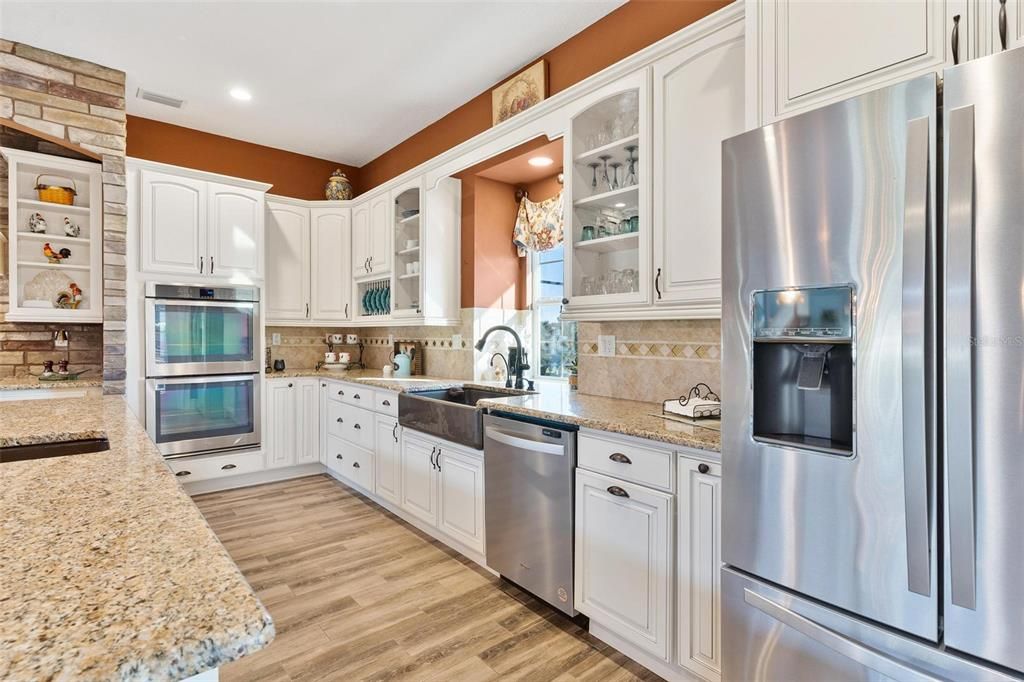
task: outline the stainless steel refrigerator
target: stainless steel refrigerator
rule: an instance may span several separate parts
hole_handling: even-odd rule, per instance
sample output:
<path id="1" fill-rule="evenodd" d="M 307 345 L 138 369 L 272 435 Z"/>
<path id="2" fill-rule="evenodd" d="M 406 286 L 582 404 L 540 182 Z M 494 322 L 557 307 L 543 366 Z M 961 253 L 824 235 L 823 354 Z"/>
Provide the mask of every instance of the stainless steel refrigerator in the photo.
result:
<path id="1" fill-rule="evenodd" d="M 925 76 L 745 133 L 723 143 L 723 562 L 723 680 L 995 680 L 1024 678 L 1024 50 L 1013 50 L 947 69 L 941 78 Z"/>

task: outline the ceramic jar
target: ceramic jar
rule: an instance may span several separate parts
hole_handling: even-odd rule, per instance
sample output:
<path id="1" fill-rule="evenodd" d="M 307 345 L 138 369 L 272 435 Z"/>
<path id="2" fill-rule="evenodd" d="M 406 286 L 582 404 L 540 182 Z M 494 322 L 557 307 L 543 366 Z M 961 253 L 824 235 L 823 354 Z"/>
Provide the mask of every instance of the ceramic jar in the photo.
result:
<path id="1" fill-rule="evenodd" d="M 351 184 L 340 168 L 334 171 L 330 177 L 325 189 L 325 195 L 328 200 L 348 200 L 353 198 L 353 189 Z"/>

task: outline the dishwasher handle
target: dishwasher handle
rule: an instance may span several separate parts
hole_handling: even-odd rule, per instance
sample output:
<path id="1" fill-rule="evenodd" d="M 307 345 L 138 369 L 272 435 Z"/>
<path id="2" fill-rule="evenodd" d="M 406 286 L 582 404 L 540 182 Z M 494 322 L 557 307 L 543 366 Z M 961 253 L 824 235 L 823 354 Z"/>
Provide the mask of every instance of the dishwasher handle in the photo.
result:
<path id="1" fill-rule="evenodd" d="M 494 427 L 489 426 L 485 428 L 485 435 L 495 441 L 515 448 L 548 454 L 561 456 L 565 456 L 565 447 L 560 444 L 555 444 L 526 438 L 508 433 Z"/>

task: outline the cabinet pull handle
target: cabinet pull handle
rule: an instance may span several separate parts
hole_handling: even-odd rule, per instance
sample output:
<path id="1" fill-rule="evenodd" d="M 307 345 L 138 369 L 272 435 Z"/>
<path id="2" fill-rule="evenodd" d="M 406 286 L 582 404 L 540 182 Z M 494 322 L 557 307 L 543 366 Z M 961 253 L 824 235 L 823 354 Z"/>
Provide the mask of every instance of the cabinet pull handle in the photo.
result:
<path id="1" fill-rule="evenodd" d="M 210 262 L 211 266 L 210 269 L 210 273 L 213 274 L 214 272 L 214 257 L 210 256 Z"/>
<path id="2" fill-rule="evenodd" d="M 430 458 L 430 462 L 432 469 L 437 469 L 436 465 L 434 461 L 434 455 L 435 455 L 437 451 L 437 447 L 435 445 L 432 449 L 432 452 Z"/>
<path id="3" fill-rule="evenodd" d="M 700 474 L 705 474 L 709 473 L 710 469 L 709 465 L 705 463 L 700 463 L 698 466 L 698 470 Z"/>
<path id="4" fill-rule="evenodd" d="M 222 470 L 231 470 L 238 467 L 237 466 L 237 465 L 229 463 L 230 464 L 226 464 L 221 467 Z"/>
<path id="5" fill-rule="evenodd" d="M 200 256 L 200 261 L 199 265 L 200 265 L 199 269 L 199 273 L 203 275 L 204 269 L 204 259 Z"/>
<path id="6" fill-rule="evenodd" d="M 354 462 L 352 466 L 357 469 L 361 468 L 359 462 Z"/>
<path id="7" fill-rule="evenodd" d="M 389 407 L 391 404 L 389 400 L 388 399 L 384 399 L 382 402 L 382 405 L 386 407 Z"/>
<path id="8" fill-rule="evenodd" d="M 353 395 L 353 399 L 359 400 L 360 399 L 361 399 L 360 393 L 359 395 L 358 393 Z"/>
<path id="9" fill-rule="evenodd" d="M 339 390 L 337 394 L 338 395 L 343 397 L 344 396 L 344 392 L 343 390 Z"/>
<path id="10" fill-rule="evenodd" d="M 953 63 L 955 65 L 959 64 L 960 59 L 959 50 L 959 26 L 961 15 L 957 14 L 953 18 L 954 23 L 951 35 L 951 44 Z"/>
<path id="11" fill-rule="evenodd" d="M 662 269 L 658 267 L 655 280 L 655 287 L 657 295 L 658 300 L 662 300 L 662 294 L 660 288 L 660 278 Z"/>
<path id="12" fill-rule="evenodd" d="M 440 458 L 442 454 L 442 449 L 438 447 L 436 460 L 437 464 L 437 470 L 440 472 L 442 468 L 441 464 L 441 460 Z"/>
<path id="13" fill-rule="evenodd" d="M 345 309 L 344 316 L 347 318 L 349 315 L 349 303 L 346 303 L 345 305 Z"/>
<path id="14" fill-rule="evenodd" d="M 610 455 L 609 458 L 611 461 L 622 464 L 630 464 L 632 463 L 629 457 L 622 453 L 617 452 Z"/>
<path id="15" fill-rule="evenodd" d="M 361 430 L 361 425 L 357 423 L 355 423 L 353 428 L 356 430 Z"/>
<path id="16" fill-rule="evenodd" d="M 327 384 L 326 383 L 322 383 L 321 386 L 322 388 L 326 388 Z"/>
<path id="17" fill-rule="evenodd" d="M 1000 0 L 1000 6 L 998 20 L 998 27 L 1001 49 L 1005 51 L 1007 48 L 1007 25 L 1006 4 L 1006 0 Z"/>
<path id="18" fill-rule="evenodd" d="M 336 459 L 339 460 L 343 460 L 343 456 L 340 454 L 336 454 Z"/>
<path id="19" fill-rule="evenodd" d="M 187 470 L 183 470 L 175 473 L 176 478 L 177 477 L 182 477 L 186 476 L 191 475 L 191 472 Z"/>
<path id="20" fill-rule="evenodd" d="M 630 497 L 627 491 L 622 488 L 618 486 L 610 486 L 606 489 L 609 493 L 615 496 L 624 498 L 628 498 Z"/>
<path id="21" fill-rule="evenodd" d="M 395 443 L 398 443 L 397 432 L 398 423 L 396 422 L 393 427 L 393 433 L 392 433 Z"/>
<path id="22" fill-rule="evenodd" d="M 310 315 L 310 307 L 308 301 L 305 305 L 305 317 L 308 319 Z"/>
<path id="23" fill-rule="evenodd" d="M 338 417 L 336 420 L 337 423 L 343 423 L 343 419 L 342 417 Z"/>

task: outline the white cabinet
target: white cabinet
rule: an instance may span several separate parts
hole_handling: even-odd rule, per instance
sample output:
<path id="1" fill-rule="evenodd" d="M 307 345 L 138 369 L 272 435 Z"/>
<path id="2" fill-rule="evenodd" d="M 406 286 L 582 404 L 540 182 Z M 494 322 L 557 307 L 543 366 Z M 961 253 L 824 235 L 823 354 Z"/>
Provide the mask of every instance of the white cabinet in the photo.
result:
<path id="1" fill-rule="evenodd" d="M 812 0 L 766 0 L 748 4 L 748 36 L 755 40 L 748 54 L 752 79 L 747 90 L 751 105 L 748 126 L 763 125 L 785 117 L 952 65 L 955 50 L 961 63 L 977 54 L 976 24 L 977 0 L 884 0 L 872 3 L 855 0 L 820 2 Z"/>
<path id="2" fill-rule="evenodd" d="M 484 498 L 483 461 L 480 456 L 466 454 L 449 447 L 441 446 L 436 456 L 439 494 L 438 526 L 440 530 L 464 545 L 480 553 L 484 553 Z"/>
<path id="3" fill-rule="evenodd" d="M 220 278 L 243 276 L 251 280 L 262 278 L 262 264 L 264 221 L 264 186 L 254 183 L 244 186 L 206 180 L 191 172 L 179 174 L 142 167 L 140 171 L 140 189 L 141 269 L 145 272 Z"/>
<path id="4" fill-rule="evenodd" d="M 264 193 L 219 183 L 207 183 L 207 199 L 209 210 L 207 243 L 209 274 L 215 276 L 219 273 L 244 274 L 258 278 L 262 272 L 264 221 Z"/>
<path id="5" fill-rule="evenodd" d="M 720 551 L 721 497 L 721 465 L 680 456 L 678 460 L 677 593 L 677 663 L 707 680 L 718 681 L 721 673 Z"/>
<path id="6" fill-rule="evenodd" d="M 205 273 L 205 243 L 208 216 L 206 208 L 207 183 L 196 179 L 143 169 L 140 173 L 141 245 L 141 269 L 146 272 L 179 273 L 191 276 Z"/>
<path id="7" fill-rule="evenodd" d="M 745 51 L 742 23 L 734 22 L 656 62 L 653 67 L 654 137 L 653 162 L 655 305 L 680 307 L 680 317 L 719 317 L 721 301 L 721 141 L 744 131 L 744 67 Z"/>
<path id="8" fill-rule="evenodd" d="M 672 495 L 577 468 L 576 474 L 575 565 L 575 604 L 577 609 L 628 642 L 665 661 L 671 658 L 671 591 L 672 559 L 671 553 Z"/>
<path id="9" fill-rule="evenodd" d="M 325 322 L 348 320 L 351 301 L 351 278 L 350 261 L 347 255 L 350 248 L 351 239 L 350 208 L 315 208 L 310 211 L 311 234 L 310 279 L 312 319 Z"/>
<path id="10" fill-rule="evenodd" d="M 267 269 L 265 303 L 268 322 L 307 320 L 310 316 L 310 238 L 309 209 L 285 203 L 267 202 Z"/>
<path id="11" fill-rule="evenodd" d="M 351 269 L 354 277 L 361 277 L 369 274 L 369 265 L 371 248 L 370 227 L 370 206 L 369 201 L 364 201 L 352 208 L 352 250 Z"/>
<path id="12" fill-rule="evenodd" d="M 381 276 L 390 272 L 391 262 L 390 252 L 391 246 L 390 236 L 392 225 L 392 217 L 391 196 L 389 192 L 382 192 L 368 199 L 353 209 L 352 264 L 354 277 Z"/>
<path id="13" fill-rule="evenodd" d="M 433 526 L 437 525 L 437 498 L 436 467 L 434 459 L 437 453 L 437 445 L 430 440 L 407 431 L 403 435 L 401 451 L 401 507 L 410 514 Z"/>
<path id="14" fill-rule="evenodd" d="M 396 418 L 378 414 L 375 423 L 375 439 L 376 449 L 375 454 L 376 494 L 382 498 L 396 505 L 401 505 L 401 446 L 400 427 Z"/>
<path id="15" fill-rule="evenodd" d="M 319 452 L 319 404 L 317 380 L 306 378 L 279 378 L 265 381 L 267 409 L 265 448 L 267 468 L 275 468 L 318 461 Z"/>
<path id="16" fill-rule="evenodd" d="M 1024 0 L 977 0 L 978 10 L 979 42 L 978 56 L 995 53 L 1024 45 Z"/>

